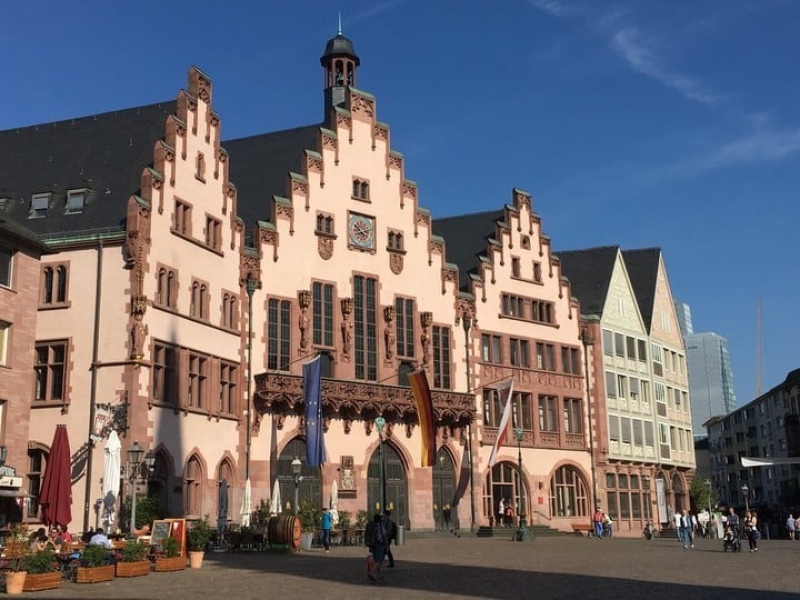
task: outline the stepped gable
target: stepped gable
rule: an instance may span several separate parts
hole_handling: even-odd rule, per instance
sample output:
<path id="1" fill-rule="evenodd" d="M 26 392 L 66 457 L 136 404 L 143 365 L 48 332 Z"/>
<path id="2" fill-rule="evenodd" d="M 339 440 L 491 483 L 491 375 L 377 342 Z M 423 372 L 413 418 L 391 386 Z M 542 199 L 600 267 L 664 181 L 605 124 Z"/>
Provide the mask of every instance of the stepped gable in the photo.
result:
<path id="1" fill-rule="evenodd" d="M 562 275 L 569 279 L 572 296 L 577 298 L 580 303 L 582 315 L 602 315 L 619 247 L 615 246 L 607 246 L 571 251 L 559 251 L 554 254 L 560 262 Z"/>
<path id="2" fill-rule="evenodd" d="M 141 170 L 153 161 L 153 144 L 163 136 L 165 119 L 176 111 L 176 102 L 172 101 L 63 121 L 8 130 L 0 132 L 0 198 L 9 199 L 5 208 L 7 216 L 38 234 L 68 233 L 85 230 L 114 228 L 123 229 L 128 198 L 139 191 Z M 33 194 L 52 192 L 47 217 L 28 219 Z M 86 204 L 81 212 L 65 214 L 66 191 L 86 188 Z"/>
<path id="3" fill-rule="evenodd" d="M 470 275 L 478 273 L 479 256 L 486 253 L 487 247 L 487 240 L 495 236 L 497 222 L 504 220 L 504 212 L 495 210 L 433 220 L 433 232 L 445 240 L 447 262 L 456 264 L 459 268 L 459 290 L 470 292 Z"/>
<path id="4" fill-rule="evenodd" d="M 624 260 L 646 330 L 650 331 L 655 298 L 656 284 L 659 268 L 659 261 L 661 253 L 660 248 L 646 248 L 648 249 L 628 250 L 622 252 Z"/>
<path id="5" fill-rule="evenodd" d="M 223 145 L 229 156 L 230 181 L 235 185 L 238 191 L 238 205 L 239 217 L 243 220 L 248 235 L 253 231 L 257 220 L 270 221 L 272 217 L 271 196 L 290 197 L 289 184 L 289 172 L 305 173 L 305 150 L 318 150 L 321 125 L 312 125 L 302 127 L 227 141 Z"/>
<path id="6" fill-rule="evenodd" d="M 31 247 L 43 253 L 50 253 L 49 248 L 41 242 L 38 236 L 32 231 L 15 222 L 8 219 L 0 215 L 0 235 L 14 240 L 18 243 L 26 247 Z"/>

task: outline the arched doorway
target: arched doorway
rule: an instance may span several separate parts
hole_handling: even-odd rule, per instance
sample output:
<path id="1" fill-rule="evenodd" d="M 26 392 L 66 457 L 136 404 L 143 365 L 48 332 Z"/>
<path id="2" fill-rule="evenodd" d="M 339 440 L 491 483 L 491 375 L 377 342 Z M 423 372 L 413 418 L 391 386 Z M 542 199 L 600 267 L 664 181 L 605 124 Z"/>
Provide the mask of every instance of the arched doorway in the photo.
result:
<path id="1" fill-rule="evenodd" d="M 172 464 L 168 455 L 162 451 L 156 453 L 156 459 L 153 470 L 148 476 L 147 485 L 147 497 L 157 499 L 157 508 L 159 516 L 167 517 L 173 514 L 170 504 L 170 495 L 172 476 Z"/>
<path id="2" fill-rule="evenodd" d="M 400 456 L 390 442 L 383 441 L 383 445 L 385 482 L 386 486 L 386 505 L 392 512 L 392 518 L 397 524 L 409 528 L 407 498 L 407 485 L 405 468 Z M 376 448 L 371 457 L 368 468 L 368 484 L 367 511 L 373 513 L 379 509 L 381 496 L 380 491 L 380 451 Z"/>
<path id="3" fill-rule="evenodd" d="M 683 489 L 683 484 L 680 476 L 678 473 L 674 473 L 672 477 L 672 492 L 675 509 L 676 512 L 681 513 L 684 508 L 689 508 L 689 505 L 684 506 Z"/>
<path id="4" fill-rule="evenodd" d="M 455 491 L 455 467 L 452 457 L 445 447 L 441 447 L 438 451 L 433 469 L 433 475 L 432 506 L 435 530 L 442 529 L 457 528 L 457 523 L 453 522 L 452 517 L 454 513 L 452 505 Z"/>
<path id="5" fill-rule="evenodd" d="M 530 517 L 530 508 L 528 502 L 528 492 L 525 480 L 520 477 L 518 466 L 510 462 L 499 462 L 493 467 L 487 475 L 486 484 L 486 489 L 489 493 L 485 497 L 484 508 L 485 514 L 490 516 L 495 525 L 498 521 L 498 514 L 499 504 L 502 499 L 504 506 L 510 504 L 514 509 L 514 516 L 518 516 L 520 509 L 524 508 L 525 515 Z"/>
<path id="6" fill-rule="evenodd" d="M 321 494 L 320 473 L 318 467 L 309 468 L 306 461 L 307 453 L 305 440 L 296 437 L 285 446 L 278 459 L 278 478 L 283 511 L 294 513 L 298 509 L 294 504 L 294 497 L 295 487 L 291 464 L 295 457 L 299 458 L 302 464 L 301 471 L 301 480 L 298 487 L 298 502 L 305 500 L 309 501 L 317 510 L 321 509 Z"/>
<path id="7" fill-rule="evenodd" d="M 589 497 L 587 485 L 579 470 L 571 466 L 563 466 L 555 471 L 550 482 L 550 517 L 589 517 Z"/>

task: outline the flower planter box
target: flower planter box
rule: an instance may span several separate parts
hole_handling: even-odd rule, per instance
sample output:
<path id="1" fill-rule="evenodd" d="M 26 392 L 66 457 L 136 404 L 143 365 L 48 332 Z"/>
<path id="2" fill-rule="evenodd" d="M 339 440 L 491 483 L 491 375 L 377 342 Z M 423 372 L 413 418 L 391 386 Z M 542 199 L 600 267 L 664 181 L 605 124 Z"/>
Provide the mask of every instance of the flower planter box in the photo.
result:
<path id="1" fill-rule="evenodd" d="M 96 567 L 77 567 L 76 582 L 79 583 L 93 583 L 109 581 L 113 580 L 115 576 L 115 564 Z"/>
<path id="2" fill-rule="evenodd" d="M 148 575 L 150 571 L 150 563 L 147 559 L 142 561 L 124 562 L 120 562 L 116 563 L 116 577 L 125 577 L 123 578 L 144 576 Z"/>
<path id="3" fill-rule="evenodd" d="M 28 573 L 23 584 L 23 591 L 28 592 L 34 592 L 55 589 L 60 589 L 62 577 L 60 572 L 55 571 L 53 572 L 34 574 Z"/>
<path id="4" fill-rule="evenodd" d="M 184 570 L 186 567 L 186 557 L 174 557 L 170 558 L 162 557 L 160 558 L 156 558 L 155 563 L 155 571 L 160 572 L 164 572 Z"/>

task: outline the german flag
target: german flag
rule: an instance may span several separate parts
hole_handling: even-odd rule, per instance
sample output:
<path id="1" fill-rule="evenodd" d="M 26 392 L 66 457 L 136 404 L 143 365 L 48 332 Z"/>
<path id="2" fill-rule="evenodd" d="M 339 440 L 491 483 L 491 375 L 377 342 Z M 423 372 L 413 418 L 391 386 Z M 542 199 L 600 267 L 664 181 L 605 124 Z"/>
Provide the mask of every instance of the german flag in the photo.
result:
<path id="1" fill-rule="evenodd" d="M 435 462 L 436 439 L 435 432 L 435 426 L 431 393 L 429 388 L 425 371 L 421 369 L 407 375 L 416 404 L 422 439 L 422 458 L 421 462 L 423 467 L 433 466 Z"/>

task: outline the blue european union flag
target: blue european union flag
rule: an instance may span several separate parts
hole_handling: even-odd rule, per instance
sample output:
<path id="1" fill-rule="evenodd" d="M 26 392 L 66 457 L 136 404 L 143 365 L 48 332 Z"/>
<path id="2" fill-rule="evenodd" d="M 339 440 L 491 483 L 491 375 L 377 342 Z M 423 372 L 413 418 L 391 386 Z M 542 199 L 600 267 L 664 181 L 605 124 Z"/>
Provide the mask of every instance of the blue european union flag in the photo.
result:
<path id="1" fill-rule="evenodd" d="M 303 364 L 303 388 L 305 408 L 306 441 L 307 449 L 307 463 L 309 467 L 320 467 L 326 460 L 326 455 L 323 436 L 321 390 L 321 358 L 319 354 L 315 358 Z"/>

